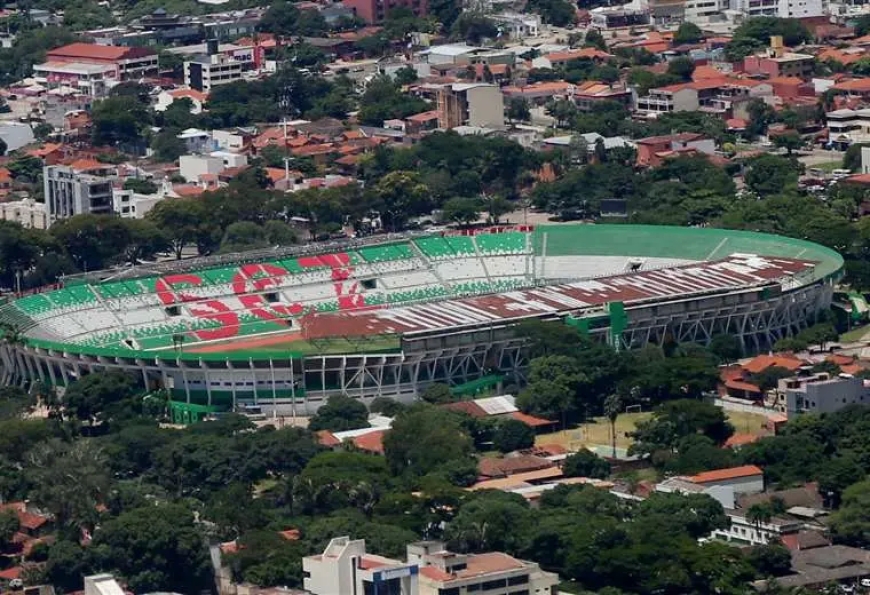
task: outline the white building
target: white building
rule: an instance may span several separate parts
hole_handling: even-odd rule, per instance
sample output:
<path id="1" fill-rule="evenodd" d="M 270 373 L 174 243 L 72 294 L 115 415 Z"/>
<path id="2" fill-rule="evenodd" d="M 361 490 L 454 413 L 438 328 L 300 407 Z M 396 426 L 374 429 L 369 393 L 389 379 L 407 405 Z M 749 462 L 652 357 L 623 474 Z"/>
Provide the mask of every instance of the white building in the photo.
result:
<path id="1" fill-rule="evenodd" d="M 513 39 L 522 39 L 532 37 L 537 37 L 545 31 L 540 15 L 536 14 L 531 14 L 509 13 L 492 14 L 489 18 L 496 23 L 499 29 L 501 36 Z"/>
<path id="2" fill-rule="evenodd" d="M 48 216 L 46 211 L 45 204 L 37 202 L 29 197 L 18 201 L 0 203 L 0 219 L 17 223 L 26 228 L 45 229 L 48 227 Z"/>
<path id="3" fill-rule="evenodd" d="M 448 44 L 444 45 L 434 46 L 421 52 L 420 55 L 424 60 L 430 64 L 468 64 L 476 53 L 484 51 L 482 48 L 460 44 Z"/>
<path id="4" fill-rule="evenodd" d="M 184 142 L 187 153 L 205 153 L 217 149 L 217 145 L 214 141 L 210 132 L 195 128 L 189 128 L 178 134 L 177 138 Z"/>
<path id="5" fill-rule="evenodd" d="M 185 155 L 180 157 L 179 164 L 179 174 L 189 182 L 199 182 L 202 175 L 206 174 L 219 175 L 225 168 L 223 159 L 219 157 L 196 155 Z"/>
<path id="6" fill-rule="evenodd" d="M 34 73 L 33 77 L 35 81 L 49 89 L 57 89 L 65 87 L 80 94 L 95 98 L 99 98 L 105 96 L 112 85 L 117 82 L 117 67 L 113 64 L 107 64 L 47 62 L 33 66 Z"/>
<path id="7" fill-rule="evenodd" d="M 762 16 L 775 16 L 783 18 L 801 18 L 821 16 L 825 14 L 827 0 L 730 0 L 730 9 L 740 12 L 747 18 Z"/>
<path id="8" fill-rule="evenodd" d="M 44 189 L 45 203 L 49 220 L 49 225 L 59 220 L 79 214 L 107 214 L 112 212 L 113 204 L 113 192 L 112 183 L 118 177 L 115 168 L 111 165 L 82 160 L 67 166 L 44 166 Z"/>
<path id="9" fill-rule="evenodd" d="M 685 478 L 689 482 L 706 488 L 719 487 L 732 487 L 736 495 L 758 493 L 764 491 L 764 480 L 763 471 L 755 465 L 745 465 L 743 466 L 709 471 Z"/>
<path id="10" fill-rule="evenodd" d="M 346 536 L 331 539 L 323 554 L 303 558 L 304 588 L 314 595 L 366 595 L 370 593 L 380 593 L 400 595 L 415 595 L 419 593 L 417 580 L 419 572 L 418 566 L 366 553 L 365 540 L 351 540 Z"/>
<path id="11" fill-rule="evenodd" d="M 210 92 L 213 87 L 234 82 L 243 79 L 247 64 L 224 54 L 215 54 L 195 57 L 189 61 L 184 61 L 184 84 L 198 91 Z"/>
<path id="12" fill-rule="evenodd" d="M 111 574 L 100 574 L 84 577 L 84 595 L 124 595 L 125 592 Z"/>
<path id="13" fill-rule="evenodd" d="M 303 558 L 304 588 L 314 595 L 366 595 L 370 594 L 397 595 L 462 595 L 480 592 L 489 595 L 553 594 L 560 578 L 555 574 L 543 571 L 537 564 L 521 560 L 500 552 L 477 554 L 458 554 L 445 550 L 443 543 L 435 541 L 418 542 L 407 545 L 407 561 L 403 562 L 366 553 L 364 541 L 341 537 L 331 540 L 323 554 Z"/>
<path id="14" fill-rule="evenodd" d="M 210 153 L 208 156 L 221 159 L 225 168 L 233 168 L 248 166 L 248 155 L 241 153 L 237 153 L 229 151 L 224 151 L 218 150 Z"/>
<path id="15" fill-rule="evenodd" d="M 123 218 L 134 218 L 141 219 L 161 201 L 165 198 L 166 193 L 162 187 L 157 193 L 148 195 L 137 193 L 132 190 L 125 190 L 113 189 L 113 211 Z"/>

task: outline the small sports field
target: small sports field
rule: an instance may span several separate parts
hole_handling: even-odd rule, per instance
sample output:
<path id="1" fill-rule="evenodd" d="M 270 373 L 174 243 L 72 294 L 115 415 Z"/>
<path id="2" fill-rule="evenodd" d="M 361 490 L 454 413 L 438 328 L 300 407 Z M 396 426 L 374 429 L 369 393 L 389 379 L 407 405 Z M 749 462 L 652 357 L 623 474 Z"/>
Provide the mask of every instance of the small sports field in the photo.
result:
<path id="1" fill-rule="evenodd" d="M 610 445 L 611 441 L 609 420 L 605 417 L 598 417 L 592 421 L 569 430 L 540 435 L 536 436 L 536 444 L 540 445 L 549 444 L 557 444 L 572 452 L 588 446 Z M 733 411 L 727 411 L 727 417 L 735 429 L 735 434 L 767 435 L 764 425 L 766 418 L 762 415 Z M 616 420 L 616 441 L 617 447 L 626 449 L 633 444 L 633 440 L 627 435 L 635 430 L 637 423 L 650 418 L 653 414 L 649 412 L 640 413 L 623 413 Z"/>

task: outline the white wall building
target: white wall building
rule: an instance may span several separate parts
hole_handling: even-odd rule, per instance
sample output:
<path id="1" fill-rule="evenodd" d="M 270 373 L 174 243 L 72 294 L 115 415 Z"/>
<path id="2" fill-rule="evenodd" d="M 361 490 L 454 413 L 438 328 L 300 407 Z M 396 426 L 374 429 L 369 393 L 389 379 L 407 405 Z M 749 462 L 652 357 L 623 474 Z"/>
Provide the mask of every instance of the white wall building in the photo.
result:
<path id="1" fill-rule="evenodd" d="M 165 198 L 165 192 L 162 188 L 158 193 L 147 195 L 137 193 L 131 190 L 123 190 L 115 189 L 113 192 L 113 211 L 123 218 L 133 218 L 142 219 L 157 204 Z"/>
<path id="2" fill-rule="evenodd" d="M 331 539 L 323 554 L 303 558 L 304 588 L 315 595 L 366 595 L 370 593 L 383 593 L 387 595 L 418 595 L 417 579 L 419 571 L 418 566 L 366 553 L 365 540 L 351 540 L 346 536 Z"/>
<path id="3" fill-rule="evenodd" d="M 18 201 L 6 202 L 0 203 L 0 219 L 21 224 L 24 228 L 45 229 L 48 227 L 48 215 L 46 211 L 45 204 L 37 202 L 29 197 Z"/>
<path id="4" fill-rule="evenodd" d="M 462 595 L 476 593 L 491 595 L 542 595 L 554 593 L 560 578 L 555 574 L 543 571 L 537 564 L 517 559 L 504 553 L 458 554 L 445 550 L 443 543 L 435 541 L 418 542 L 407 545 L 407 561 L 403 562 L 366 553 L 364 540 L 351 541 L 348 537 L 339 537 L 331 540 L 323 554 L 303 558 L 304 588 L 315 595 Z"/>
<path id="5" fill-rule="evenodd" d="M 113 191 L 112 182 L 117 178 L 117 173 L 113 166 L 98 163 L 78 165 L 74 163 L 70 166 L 44 166 L 44 189 L 45 203 L 49 218 L 49 224 L 79 214 L 107 214 L 112 212 L 113 202 L 112 195 Z"/>
<path id="6" fill-rule="evenodd" d="M 222 158 L 218 157 L 195 155 L 183 155 L 179 161 L 180 166 L 179 174 L 189 182 L 198 182 L 202 174 L 212 174 L 217 175 L 221 173 L 225 167 Z"/>
<path id="7" fill-rule="evenodd" d="M 775 16 L 783 18 L 800 18 L 822 16 L 825 12 L 827 2 L 823 0 L 730 0 L 730 9 L 741 13 L 747 18 L 762 16 Z"/>

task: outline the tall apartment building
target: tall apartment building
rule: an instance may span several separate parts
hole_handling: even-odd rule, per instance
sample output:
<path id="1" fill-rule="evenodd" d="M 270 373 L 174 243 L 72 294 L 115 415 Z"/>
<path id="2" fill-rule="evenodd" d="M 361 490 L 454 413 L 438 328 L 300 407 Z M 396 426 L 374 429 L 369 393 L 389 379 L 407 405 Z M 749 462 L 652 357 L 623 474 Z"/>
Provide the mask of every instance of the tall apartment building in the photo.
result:
<path id="1" fill-rule="evenodd" d="M 537 564 L 517 559 L 504 553 L 458 554 L 445 550 L 443 543 L 435 541 L 418 542 L 407 545 L 407 561 L 400 561 L 366 553 L 365 540 L 350 540 L 347 536 L 332 539 L 322 555 L 303 557 L 304 588 L 314 595 L 461 595 L 475 593 L 490 595 L 556 595 L 559 576 L 541 570 Z"/>
<path id="2" fill-rule="evenodd" d="M 81 214 L 107 214 L 113 211 L 113 190 L 112 185 L 117 173 L 114 166 L 87 160 L 81 160 L 68 165 L 44 166 L 44 193 L 49 225 L 59 220 Z"/>
<path id="3" fill-rule="evenodd" d="M 464 125 L 500 129 L 504 127 L 504 104 L 501 90 L 495 85 L 483 83 L 455 83 L 443 85 L 437 92 L 438 128 L 449 129 Z"/>
<path id="4" fill-rule="evenodd" d="M 195 90 L 208 93 L 213 87 L 234 82 L 242 79 L 245 71 L 253 64 L 218 52 L 218 40 L 208 40 L 207 45 L 207 54 L 195 56 L 184 62 L 184 80 L 186 85 Z"/>

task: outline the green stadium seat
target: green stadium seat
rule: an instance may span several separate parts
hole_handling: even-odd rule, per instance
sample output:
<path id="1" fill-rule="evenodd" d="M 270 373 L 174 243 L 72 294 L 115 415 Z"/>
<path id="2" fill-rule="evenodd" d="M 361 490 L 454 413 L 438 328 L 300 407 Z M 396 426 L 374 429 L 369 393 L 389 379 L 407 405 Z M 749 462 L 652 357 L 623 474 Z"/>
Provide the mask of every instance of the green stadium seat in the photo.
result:
<path id="1" fill-rule="evenodd" d="M 499 233 L 486 233 L 474 236 L 479 250 L 482 254 L 521 254 L 526 252 L 526 242 L 527 234 L 523 232 L 508 231 Z"/>

